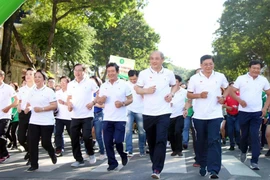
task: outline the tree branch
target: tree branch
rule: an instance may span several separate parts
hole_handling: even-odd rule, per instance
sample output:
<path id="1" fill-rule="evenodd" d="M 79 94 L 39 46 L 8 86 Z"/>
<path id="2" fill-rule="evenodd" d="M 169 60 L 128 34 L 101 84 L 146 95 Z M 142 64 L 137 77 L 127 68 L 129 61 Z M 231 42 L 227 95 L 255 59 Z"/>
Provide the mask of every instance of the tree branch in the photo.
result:
<path id="1" fill-rule="evenodd" d="M 19 34 L 17 31 L 16 27 L 15 27 L 13 23 L 13 28 L 12 30 L 15 38 L 19 46 L 21 52 L 24 58 L 28 64 L 32 67 L 34 67 L 34 64 L 30 56 L 27 52 L 23 44 Z"/>
<path id="2" fill-rule="evenodd" d="M 57 18 L 56 22 L 57 20 L 57 22 L 64 18 L 70 13 L 78 10 L 84 8 L 88 8 L 92 6 L 88 5 L 87 6 L 83 6 L 72 8 L 66 12 L 61 16 Z"/>
<path id="3" fill-rule="evenodd" d="M 62 3 L 71 2 L 71 0 L 57 0 L 57 3 Z"/>

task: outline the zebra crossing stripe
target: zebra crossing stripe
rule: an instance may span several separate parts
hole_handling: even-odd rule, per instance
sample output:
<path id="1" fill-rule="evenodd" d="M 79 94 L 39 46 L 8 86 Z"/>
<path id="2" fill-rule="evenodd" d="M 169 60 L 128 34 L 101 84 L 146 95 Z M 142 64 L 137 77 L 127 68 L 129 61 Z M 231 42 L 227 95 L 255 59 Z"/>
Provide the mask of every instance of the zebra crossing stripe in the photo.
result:
<path id="1" fill-rule="evenodd" d="M 231 175 L 243 176 L 258 177 L 262 177 L 256 173 L 252 170 L 246 165 L 244 164 L 234 156 L 232 155 L 222 155 L 222 164 L 228 171 Z"/>
<path id="2" fill-rule="evenodd" d="M 49 155 L 44 156 L 44 159 L 40 159 L 39 162 L 39 167 L 38 172 L 50 172 L 60 167 L 65 164 L 70 164 L 74 162 L 75 162 L 74 158 L 72 154 L 73 153 L 70 153 L 66 154 L 64 156 L 60 157 L 57 158 L 57 162 L 56 164 L 52 164 L 51 160 L 49 156 Z"/>
<path id="3" fill-rule="evenodd" d="M 170 153 L 166 153 L 166 157 L 165 161 L 164 168 L 162 171 L 162 173 L 187 173 L 187 171 L 185 159 L 185 155 L 184 152 L 182 157 L 176 156 L 177 157 L 173 157 L 169 154 L 171 154 L 171 151 Z"/>
<path id="4" fill-rule="evenodd" d="M 92 172 L 109 172 L 107 171 L 108 165 L 108 160 L 106 159 L 105 161 L 94 169 L 93 168 Z M 123 167 L 123 165 L 121 163 L 121 158 L 119 154 L 117 154 L 115 155 L 117 162 L 118 160 L 118 164 L 119 164 L 117 169 L 114 171 L 112 172 L 119 172 Z M 134 153 L 132 157 L 128 157 L 129 161 L 128 159 L 129 162 L 135 154 Z"/>

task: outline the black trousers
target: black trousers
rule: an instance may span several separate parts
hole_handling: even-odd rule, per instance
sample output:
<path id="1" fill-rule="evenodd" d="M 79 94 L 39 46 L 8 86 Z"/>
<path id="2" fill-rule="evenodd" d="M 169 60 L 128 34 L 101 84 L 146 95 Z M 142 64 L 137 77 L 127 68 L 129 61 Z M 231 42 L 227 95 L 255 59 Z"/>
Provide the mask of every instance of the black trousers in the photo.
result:
<path id="1" fill-rule="evenodd" d="M 12 142 L 12 145 L 16 147 L 17 145 L 17 128 L 19 123 L 18 121 L 16 122 L 12 122 L 10 123 L 6 134 L 8 140 L 9 138 L 10 142 Z"/>
<path id="2" fill-rule="evenodd" d="M 181 116 L 176 116 L 178 117 L 172 118 L 170 119 L 170 123 L 168 131 L 168 140 L 169 140 L 171 144 L 171 148 L 173 152 L 182 152 L 182 134 L 184 126 L 184 118 L 181 114 Z"/>
<path id="3" fill-rule="evenodd" d="M 40 139 L 41 139 L 41 144 L 43 148 L 47 151 L 50 157 L 54 156 L 55 152 L 53 147 L 52 144 L 51 139 L 54 127 L 54 125 L 43 125 L 45 126 L 39 125 L 29 124 L 28 134 L 29 150 L 31 162 L 31 167 L 39 168 L 38 167 L 38 156 L 39 152 L 38 148 Z"/>
<path id="4" fill-rule="evenodd" d="M 144 124 L 144 128 L 146 132 L 147 142 L 148 142 L 150 158 L 152 163 L 152 171 L 156 170 L 160 172 L 161 172 L 164 166 L 165 159 L 166 155 L 166 149 L 168 129 L 170 121 L 170 114 L 163 114 L 165 115 L 151 116 L 147 115 L 143 115 Z"/>
<path id="5" fill-rule="evenodd" d="M 19 119 L 18 136 L 18 140 L 21 146 L 23 146 L 26 152 L 28 152 L 27 137 L 29 121 L 31 114 L 31 112 L 28 112 L 26 115 L 23 110 L 20 114 L 19 112 Z"/>
<path id="6" fill-rule="evenodd" d="M 7 142 L 6 137 L 6 132 L 7 132 L 10 120 L 11 119 L 0 119 L 0 158 L 4 157 L 8 155 L 8 152 L 6 146 Z"/>
<path id="7" fill-rule="evenodd" d="M 87 118 L 82 118 L 78 119 L 76 118 L 72 118 L 71 123 L 70 130 L 71 128 L 71 140 L 73 155 L 76 160 L 80 162 L 83 161 L 82 152 L 81 154 L 80 139 L 81 135 L 82 135 L 86 150 L 87 154 L 90 155 L 94 155 L 94 154 L 92 135 L 93 117 L 89 117 Z M 82 134 L 81 132 L 82 130 Z"/>
<path id="8" fill-rule="evenodd" d="M 55 128 L 56 128 L 55 136 L 55 140 L 56 150 L 60 150 L 64 147 L 62 147 L 64 143 L 63 140 L 63 136 L 64 126 L 66 126 L 66 130 L 67 130 L 69 137 L 70 135 L 70 128 L 71 120 L 67 120 L 59 119 L 56 118 L 56 124 Z"/>

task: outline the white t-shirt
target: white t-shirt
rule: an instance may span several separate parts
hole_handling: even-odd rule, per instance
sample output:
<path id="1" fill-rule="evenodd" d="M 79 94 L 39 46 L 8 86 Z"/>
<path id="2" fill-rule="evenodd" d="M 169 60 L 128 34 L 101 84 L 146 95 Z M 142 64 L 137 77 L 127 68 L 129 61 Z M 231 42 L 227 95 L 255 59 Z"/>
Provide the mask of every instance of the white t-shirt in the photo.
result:
<path id="1" fill-rule="evenodd" d="M 118 108 L 115 107 L 115 101 L 119 101 L 122 102 L 126 100 L 126 97 L 131 95 L 132 93 L 130 88 L 124 80 L 118 79 L 117 81 L 112 84 L 108 81 L 107 81 L 101 85 L 99 93 L 99 97 L 101 97 L 104 95 L 107 97 L 104 106 L 105 106 L 103 110 L 104 114 L 104 121 L 126 121 L 127 119 L 126 106 L 125 106 Z"/>
<path id="2" fill-rule="evenodd" d="M 129 85 L 129 86 L 132 92 L 133 100 L 133 102 L 129 105 L 127 106 L 127 110 L 131 111 L 135 113 L 142 113 L 143 111 L 143 99 L 142 95 L 136 93 L 135 89 L 134 91 L 134 86 L 137 84 L 134 84 L 129 81 L 129 82 L 126 83 Z"/>
<path id="3" fill-rule="evenodd" d="M 55 94 L 53 90 L 52 89 L 47 87 L 44 85 L 42 88 L 38 89 L 35 87 L 30 91 L 28 96 L 27 101 L 31 106 L 32 109 L 29 124 L 42 125 L 54 125 L 55 123 L 54 114 L 54 110 L 40 112 L 36 112 L 34 111 L 34 107 L 40 107 L 42 108 L 50 105 L 51 102 L 55 102 L 56 100 Z"/>
<path id="4" fill-rule="evenodd" d="M 65 102 L 67 101 L 67 91 L 63 92 L 63 90 L 61 89 L 55 92 L 55 93 L 57 101 L 58 107 L 58 112 L 56 116 L 56 118 L 63 120 L 71 120 L 71 112 L 68 111 L 68 109 L 67 105 L 60 104 L 58 101 L 59 100 L 61 100 Z"/>
<path id="5" fill-rule="evenodd" d="M 201 72 L 200 72 L 196 74 L 191 77 L 188 86 L 188 92 L 193 92 L 194 94 L 198 94 L 204 91 L 208 92 L 207 98 L 203 99 L 204 98 L 194 99 L 193 102 L 193 106 L 194 114 L 192 118 L 209 120 L 217 118 L 223 118 L 222 107 L 222 105 L 218 103 L 218 96 L 220 97 L 222 96 L 221 91 L 221 87 L 223 88 L 227 88 L 228 84 L 228 82 L 224 74 L 217 72 L 213 71 L 209 78 L 208 78 Z"/>
<path id="6" fill-rule="evenodd" d="M 183 88 L 180 87 L 180 88 L 175 94 L 171 102 L 172 106 L 171 105 L 172 111 L 172 113 L 170 117 L 171 118 L 177 117 L 183 115 L 183 111 L 185 106 L 185 101 L 187 97 L 187 90 Z"/>
<path id="7" fill-rule="evenodd" d="M 174 73 L 166 68 L 162 68 L 162 70 L 158 73 L 151 68 L 149 68 L 140 72 L 137 83 L 137 85 L 144 88 L 148 88 L 152 86 L 156 86 L 156 91 L 152 94 L 144 94 L 144 107 L 143 114 L 145 115 L 156 116 L 165 114 L 169 114 L 173 111 L 172 110 L 170 106 L 170 103 L 166 102 L 164 98 L 167 95 L 171 92 L 171 86 L 175 85 L 176 82 Z"/>
<path id="8" fill-rule="evenodd" d="M 95 82 L 91 79 L 87 78 L 84 78 L 83 80 L 78 83 L 75 79 L 69 83 L 68 82 L 67 93 L 68 97 L 70 95 L 72 96 L 72 100 L 71 101 L 73 105 L 73 109 L 71 112 L 71 118 L 84 118 L 93 117 L 93 107 L 91 110 L 86 107 L 87 104 L 92 102 L 93 100 L 93 93 L 97 92 L 99 88 Z"/>
<path id="9" fill-rule="evenodd" d="M 260 75 L 257 78 L 253 79 L 247 72 L 247 74 L 239 76 L 234 83 L 234 85 L 233 86 L 238 89 L 239 89 L 240 97 L 240 99 L 244 100 L 247 104 L 247 106 L 245 107 L 241 107 L 243 106 L 239 105 L 239 111 L 250 112 L 257 112 L 262 110 L 262 91 L 265 90 L 269 90 L 270 88 L 270 86 L 268 80 L 264 77 Z"/>
<path id="10" fill-rule="evenodd" d="M 15 97 L 16 95 L 16 93 L 13 87 L 9 85 L 4 83 L 3 81 L 0 87 L 0 119 L 11 119 L 12 109 L 11 107 L 10 110 L 6 113 L 5 113 L 1 110 L 8 106 L 12 104 L 12 97 Z"/>
<path id="11" fill-rule="evenodd" d="M 35 86 L 34 84 L 32 87 L 29 87 L 26 85 L 20 88 L 19 89 L 18 94 L 18 98 L 21 102 L 21 110 L 25 110 L 27 104 L 27 100 L 29 93 Z"/>

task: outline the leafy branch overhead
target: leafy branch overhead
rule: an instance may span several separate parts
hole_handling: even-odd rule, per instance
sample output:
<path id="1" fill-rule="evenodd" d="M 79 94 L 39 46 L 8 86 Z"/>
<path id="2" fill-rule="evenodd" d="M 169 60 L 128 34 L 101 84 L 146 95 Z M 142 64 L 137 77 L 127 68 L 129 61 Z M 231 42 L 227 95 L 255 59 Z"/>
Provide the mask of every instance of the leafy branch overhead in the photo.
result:
<path id="1" fill-rule="evenodd" d="M 259 1 L 255 0 L 248 0 L 244 1 L 240 0 L 227 0 L 224 4 L 224 10 L 222 15 L 219 21 L 220 27 L 215 33 L 217 36 L 216 40 L 213 42 L 214 52 L 217 55 L 216 68 L 222 71 L 227 74 L 230 80 L 234 80 L 237 76 L 246 72 L 248 66 L 248 62 L 253 59 L 259 59 L 263 61 L 267 64 L 270 62 L 270 53 L 269 49 L 270 45 L 270 10 L 270 0 Z"/>

